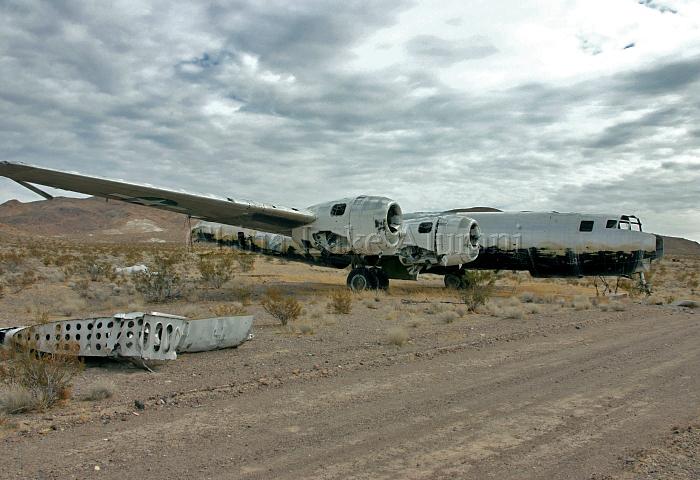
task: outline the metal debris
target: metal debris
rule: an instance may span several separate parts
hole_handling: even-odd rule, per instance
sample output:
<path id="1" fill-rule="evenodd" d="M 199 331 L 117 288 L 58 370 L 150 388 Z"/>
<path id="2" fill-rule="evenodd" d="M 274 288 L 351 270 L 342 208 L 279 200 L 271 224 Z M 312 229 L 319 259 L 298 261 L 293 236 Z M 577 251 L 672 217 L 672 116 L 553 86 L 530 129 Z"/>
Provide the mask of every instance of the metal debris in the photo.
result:
<path id="1" fill-rule="evenodd" d="M 145 360 L 174 360 L 179 352 L 197 352 L 234 347 L 251 338 L 253 316 L 216 317 L 198 320 L 189 320 L 185 317 L 160 313 L 131 312 L 127 313 L 118 313 L 111 317 L 104 317 L 56 321 L 31 326 L 0 329 L 0 344 L 8 344 L 13 341 L 30 344 L 38 351 L 47 353 L 70 352 L 80 356 L 122 358 Z"/>

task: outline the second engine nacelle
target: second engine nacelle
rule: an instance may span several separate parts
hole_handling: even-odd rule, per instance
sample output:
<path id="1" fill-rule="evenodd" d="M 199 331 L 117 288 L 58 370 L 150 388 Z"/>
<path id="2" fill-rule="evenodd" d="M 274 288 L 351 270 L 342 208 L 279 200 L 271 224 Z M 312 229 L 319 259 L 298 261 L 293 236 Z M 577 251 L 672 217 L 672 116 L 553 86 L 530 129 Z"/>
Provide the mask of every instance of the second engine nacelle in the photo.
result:
<path id="1" fill-rule="evenodd" d="M 451 266 L 469 263 L 477 258 L 479 251 L 480 230 L 476 221 L 470 218 L 459 215 L 434 215 L 409 220 L 404 224 L 405 236 L 401 248 L 398 253 L 401 260 L 405 265 L 432 264 L 446 266 Z"/>
<path id="2" fill-rule="evenodd" d="M 398 203 L 386 197 L 368 196 L 360 196 L 312 206 L 308 208 L 317 215 L 313 223 L 293 230 L 293 238 L 301 245 L 335 254 L 375 255 L 394 254 L 401 240 L 402 211 Z"/>

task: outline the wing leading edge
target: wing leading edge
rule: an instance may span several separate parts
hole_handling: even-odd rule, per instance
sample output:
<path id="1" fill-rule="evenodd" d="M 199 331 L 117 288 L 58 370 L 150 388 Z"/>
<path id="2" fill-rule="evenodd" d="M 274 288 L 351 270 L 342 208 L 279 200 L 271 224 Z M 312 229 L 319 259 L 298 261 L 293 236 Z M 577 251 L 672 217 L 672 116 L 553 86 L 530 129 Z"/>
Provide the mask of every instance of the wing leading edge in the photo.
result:
<path id="1" fill-rule="evenodd" d="M 155 187 L 112 180 L 4 161 L 0 161 L 0 175 L 11 179 L 29 188 L 34 184 L 147 206 L 189 215 L 199 219 L 275 233 L 290 235 L 292 229 L 313 222 L 316 216 L 309 211 L 228 198 L 221 198 L 168 190 Z"/>

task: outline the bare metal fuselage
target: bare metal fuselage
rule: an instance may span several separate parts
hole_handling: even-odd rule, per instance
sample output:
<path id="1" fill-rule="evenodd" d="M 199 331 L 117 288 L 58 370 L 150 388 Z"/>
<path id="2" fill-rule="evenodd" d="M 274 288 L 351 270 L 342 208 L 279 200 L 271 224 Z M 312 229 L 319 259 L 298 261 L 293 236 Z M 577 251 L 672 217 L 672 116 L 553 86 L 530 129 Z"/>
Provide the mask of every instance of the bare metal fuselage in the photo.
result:
<path id="1" fill-rule="evenodd" d="M 412 279 L 419 273 L 445 274 L 459 272 L 460 268 L 506 270 L 524 270 L 537 277 L 571 277 L 601 275 L 627 275 L 648 270 L 652 260 L 660 258 L 663 253 L 663 242 L 661 237 L 641 231 L 641 224 L 632 216 L 546 212 L 466 212 L 458 214 L 477 220 L 481 230 L 480 250 L 477 258 L 464 266 L 427 265 L 420 270 L 407 268 L 390 255 L 369 259 L 374 265 L 382 267 L 391 278 Z M 321 251 L 307 251 L 290 237 L 259 232 L 236 227 L 204 222 L 193 229 L 193 238 L 269 254 L 285 256 L 290 259 L 340 268 L 348 266 L 353 259 L 348 255 L 330 255 Z M 431 215 L 435 216 L 440 213 L 403 214 L 406 221 Z"/>

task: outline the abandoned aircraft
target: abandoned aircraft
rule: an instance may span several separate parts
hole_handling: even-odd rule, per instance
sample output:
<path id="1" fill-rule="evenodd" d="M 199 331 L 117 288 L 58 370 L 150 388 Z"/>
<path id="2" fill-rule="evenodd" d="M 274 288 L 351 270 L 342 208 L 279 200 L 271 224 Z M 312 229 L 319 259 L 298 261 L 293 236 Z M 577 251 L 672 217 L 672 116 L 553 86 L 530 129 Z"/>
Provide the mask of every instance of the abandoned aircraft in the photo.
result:
<path id="1" fill-rule="evenodd" d="M 420 273 L 444 274 L 446 287 L 461 287 L 465 268 L 527 270 L 534 276 L 632 275 L 639 272 L 641 278 L 653 259 L 660 258 L 663 252 L 662 238 L 642 231 L 641 223 L 635 216 L 529 212 L 472 211 L 468 209 L 403 214 L 398 202 L 385 197 L 361 196 L 317 204 L 302 210 L 233 199 L 192 194 L 4 161 L 0 163 L 0 174 L 49 199 L 53 197 L 36 186 L 40 185 L 182 213 L 193 218 L 226 225 L 217 239 L 216 224 L 202 224 L 196 235 L 222 242 L 228 237 L 231 244 L 261 250 L 265 253 L 284 254 L 291 258 L 341 268 L 352 266 L 346 284 L 354 290 L 388 288 L 390 278 L 415 280 Z"/>

